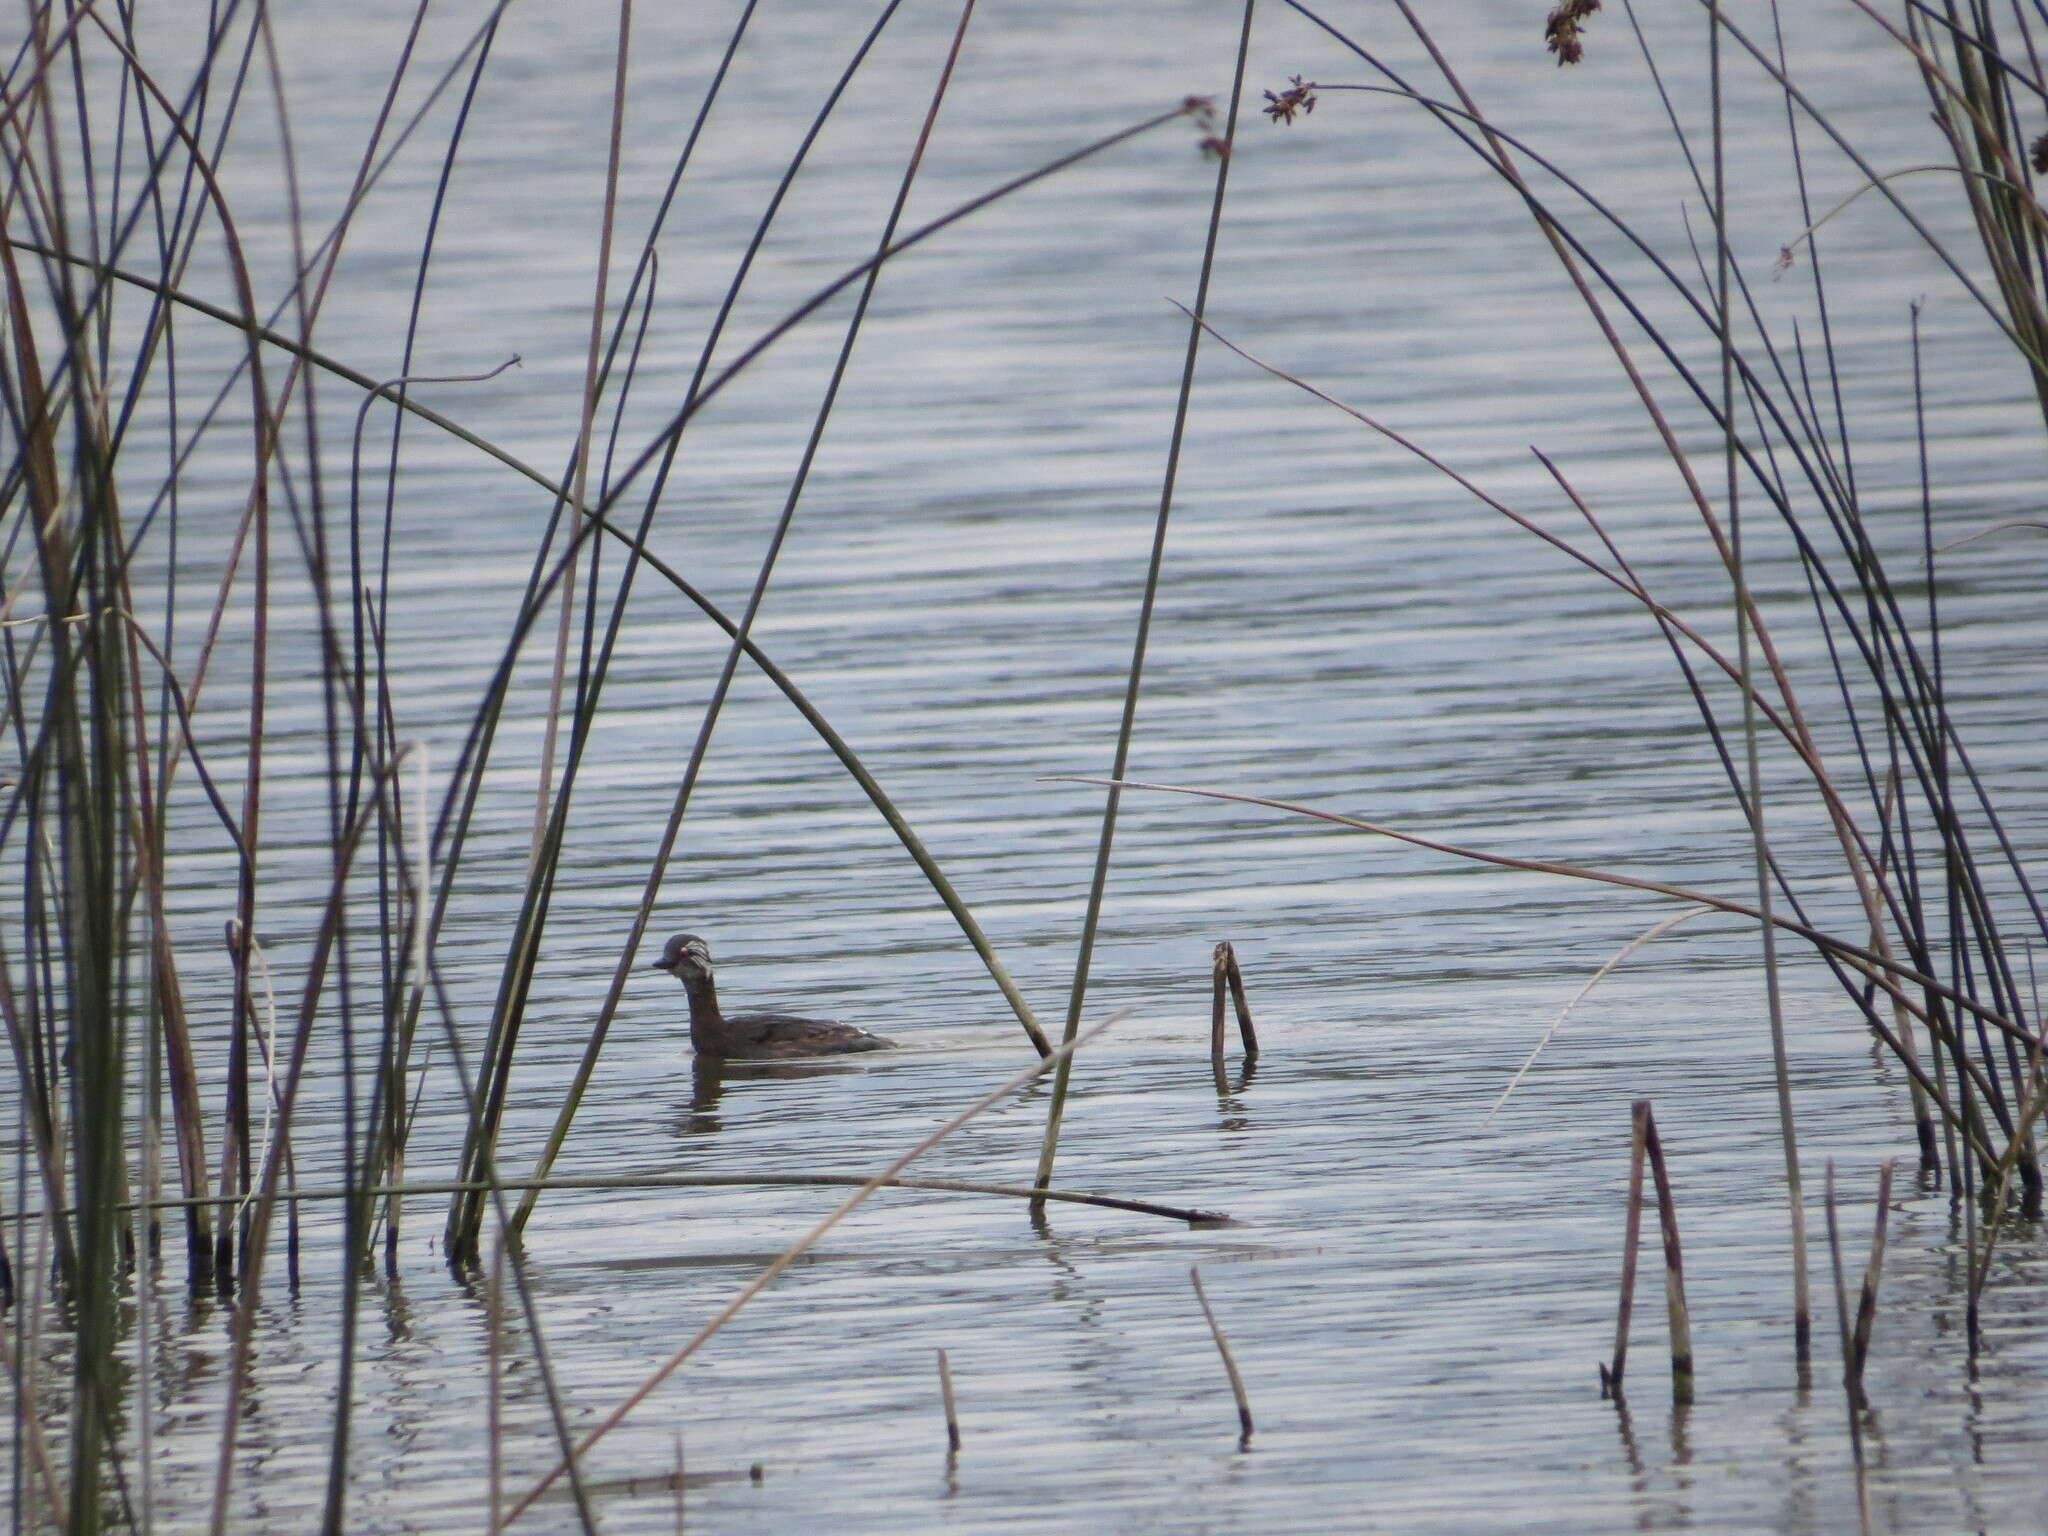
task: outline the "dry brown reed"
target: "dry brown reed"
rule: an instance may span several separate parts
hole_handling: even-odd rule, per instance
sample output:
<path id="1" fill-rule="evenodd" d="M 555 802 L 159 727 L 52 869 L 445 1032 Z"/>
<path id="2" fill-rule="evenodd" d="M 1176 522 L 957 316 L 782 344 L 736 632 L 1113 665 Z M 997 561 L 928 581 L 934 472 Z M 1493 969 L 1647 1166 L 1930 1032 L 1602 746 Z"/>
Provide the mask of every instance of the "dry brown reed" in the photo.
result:
<path id="1" fill-rule="evenodd" d="M 1694 1367 L 1689 1308 L 1685 1298 L 1683 1262 L 1672 1186 L 1649 1100 L 1637 1100 L 1632 1106 L 1630 1182 L 1615 1347 L 1611 1363 L 1600 1366 L 1602 1396 L 1621 1400 L 1635 1284 L 1643 1202 L 1643 1171 L 1647 1162 L 1656 1193 L 1665 1264 L 1665 1288 L 1674 1404 L 1690 1404 L 1694 1399 Z"/>
<path id="2" fill-rule="evenodd" d="M 946 1428 L 949 1457 L 956 1456 L 963 1445 L 947 1351 L 941 1348 L 936 1351 L 937 1369 Z"/>
<path id="3" fill-rule="evenodd" d="M 1254 1421 L 1243 1380 L 1225 1335 L 1206 1295 L 1197 1267 L 1190 1267 L 1190 1278 L 1194 1293 L 1226 1372 L 1236 1407 L 1240 1429 L 1239 1449 L 1248 1449 L 1254 1430 Z"/>

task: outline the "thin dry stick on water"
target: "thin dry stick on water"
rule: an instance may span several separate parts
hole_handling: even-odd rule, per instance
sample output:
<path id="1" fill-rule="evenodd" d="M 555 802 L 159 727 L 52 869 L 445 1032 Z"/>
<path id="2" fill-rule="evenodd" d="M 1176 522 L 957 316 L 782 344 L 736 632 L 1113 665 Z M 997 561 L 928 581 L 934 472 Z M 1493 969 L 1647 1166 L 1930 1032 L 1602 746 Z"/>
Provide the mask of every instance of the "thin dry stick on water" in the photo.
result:
<path id="1" fill-rule="evenodd" d="M 1611 1364 L 1601 1364 L 1600 1371 L 1602 1397 L 1621 1402 L 1639 1253 L 1645 1156 L 1645 1118 L 1639 1107 L 1632 1115 L 1630 1177 L 1625 1226 L 1623 1260 L 1620 1282 L 1615 1343 Z"/>
<path id="2" fill-rule="evenodd" d="M 949 1457 L 956 1456 L 961 1448 L 962 1440 L 947 1352 L 941 1347 L 937 1352 L 937 1367 L 943 1407 L 946 1423 Z"/>
<path id="3" fill-rule="evenodd" d="M 1242 1379 L 1225 1336 L 1205 1293 L 1197 1268 L 1191 1267 L 1190 1274 L 1194 1292 L 1222 1359 L 1236 1404 L 1240 1427 L 1240 1449 L 1248 1447 L 1254 1428 L 1253 1418 Z"/>
<path id="4" fill-rule="evenodd" d="M 1658 1200 L 1659 1217 L 1666 1266 L 1665 1285 L 1669 1327 L 1674 1403 L 1689 1404 L 1694 1400 L 1694 1367 L 1688 1308 L 1684 1288 L 1683 1263 L 1673 1195 L 1662 1146 L 1648 1099 L 1634 1105 Z"/>
<path id="5" fill-rule="evenodd" d="M 1574 1009 L 1599 985 L 1602 980 L 1636 950 L 1691 918 L 1710 913 L 1714 908 L 1700 906 L 1687 909 L 1650 927 L 1630 941 L 1606 961 L 1560 1011 L 1483 1118 L 1480 1129 L 1485 1129 L 1496 1116 Z"/>
<path id="6" fill-rule="evenodd" d="M 853 1210 L 923 1154 L 996 1103 L 1038 1078 L 1124 1016 L 1122 1010 L 1057 1047 L 1051 1055 L 1038 1060 L 944 1123 L 855 1190 L 756 1277 L 571 1450 L 569 1460 L 557 1464 L 514 1505 L 507 1515 L 507 1524 L 516 1519 L 608 1433 L 748 1303 Z"/>
<path id="7" fill-rule="evenodd" d="M 512 1192 L 536 1189 L 555 1191 L 723 1187 L 858 1187 L 867 1181 L 865 1176 L 821 1173 L 763 1173 L 600 1176 L 572 1176 L 542 1181 L 529 1180 L 475 1181 L 444 1180 L 356 1187 L 295 1188 L 277 1193 L 281 1204 L 362 1198 L 396 1200 L 411 1196 L 444 1195 L 475 1190 Z M 1226 1213 L 1057 1189 L 1002 1185 L 951 1179 L 911 1177 L 887 1180 L 885 1187 L 983 1195 L 1088 1205 L 1183 1221 L 1194 1227 L 1232 1226 L 1232 1218 Z M 139 1202 L 147 1210 L 178 1209 L 193 1203 L 177 1196 Z M 39 1219 L 52 1209 L 65 1218 L 76 1214 L 67 1206 L 28 1210 L 12 1220 Z M 208 1196 L 205 1203 L 213 1208 L 238 1203 L 235 1196 Z M 116 1203 L 118 1212 L 135 1208 L 136 1202 Z"/>

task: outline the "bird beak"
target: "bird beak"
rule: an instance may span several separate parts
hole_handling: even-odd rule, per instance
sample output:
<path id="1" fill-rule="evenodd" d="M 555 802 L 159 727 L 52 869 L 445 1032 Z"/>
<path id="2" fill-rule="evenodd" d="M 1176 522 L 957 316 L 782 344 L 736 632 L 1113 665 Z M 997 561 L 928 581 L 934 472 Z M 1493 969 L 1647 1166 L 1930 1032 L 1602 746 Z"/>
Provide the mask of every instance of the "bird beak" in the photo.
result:
<path id="1" fill-rule="evenodd" d="M 659 959 L 648 964 L 643 968 L 662 970 L 668 970 L 669 968 L 663 961 Z"/>

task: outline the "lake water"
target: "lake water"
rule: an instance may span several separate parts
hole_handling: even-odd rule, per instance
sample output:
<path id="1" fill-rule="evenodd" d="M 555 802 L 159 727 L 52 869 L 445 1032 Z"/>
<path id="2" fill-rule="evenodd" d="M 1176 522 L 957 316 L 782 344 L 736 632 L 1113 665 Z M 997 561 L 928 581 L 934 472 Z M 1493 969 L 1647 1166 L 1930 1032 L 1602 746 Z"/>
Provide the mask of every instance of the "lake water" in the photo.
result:
<path id="1" fill-rule="evenodd" d="M 1228 1228 L 945 1193 L 885 1192 L 833 1232 L 593 1453 L 585 1469 L 605 1532 L 673 1530 L 675 1437 L 685 1444 L 687 1529 L 706 1532 L 1846 1531 L 1858 1499 L 1826 1305 L 1810 1391 L 1795 1383 L 1781 1156 L 1755 933 L 1730 919 L 1696 920 L 1638 954 L 1581 1005 L 1496 1120 L 1485 1112 L 1561 1007 L 1669 902 L 1463 862 L 1247 806 L 1134 794 L 1125 800 L 1087 1013 L 1128 1012 L 1077 1063 L 1057 1183 L 1229 1212 Z M 1049 1028 L 1062 1017 L 1098 829 L 1100 791 L 1047 779 L 1109 766 L 1187 331 L 1214 173 L 1178 122 L 966 220 L 887 271 L 756 635 L 854 745 L 961 888 Z M 1660 638 L 1622 597 L 1355 422 L 1211 345 L 1202 356 L 1130 772 L 1300 801 L 1492 850 L 1745 894 L 1752 889 L 1744 827 Z M 1547 527 L 1590 543 L 1529 446 L 1553 456 L 1667 603 L 1728 634 L 1727 586 L 1667 459 L 1524 208 L 1420 109 L 1384 96 L 1326 91 L 1312 117 L 1241 126 L 1210 312 L 1229 339 L 1391 424 Z M 867 799 L 770 685 L 741 671 L 651 929 L 707 935 L 730 1003 L 775 1003 L 876 1028 L 907 1049 L 817 1070 L 694 1075 L 674 983 L 635 977 L 558 1174 L 869 1173 L 1029 1060 L 1008 1008 Z M 1819 965 L 1795 955 L 1788 978 L 1794 1078 L 1816 1237 L 1822 1165 L 1837 1161 L 1859 1270 L 1878 1161 L 1902 1157 L 1865 1427 L 1873 1530 L 2031 1532 L 2043 1528 L 2048 1244 L 2029 1226 L 2006 1238 L 1974 1380 L 1962 1340 L 1963 1236 L 1945 1191 L 1915 1184 L 1906 1086 Z M 572 447 L 589 325 L 616 17 L 515 6 L 496 43 L 452 190 L 415 371 L 507 374 L 421 397 L 552 475 Z M 1903 573 L 1918 546 L 1908 307 L 1923 298 L 1939 538 L 2038 510 L 2040 414 L 2012 352 L 1879 197 L 1864 196 L 1822 232 L 1865 508 Z M 606 990 L 725 641 L 653 576 L 640 580 L 577 805 L 524 1037 L 500 1168 L 530 1168 Z M 550 1195 L 527 1235 L 544 1343 L 575 1423 L 591 1425 L 840 1197 L 833 1189 L 711 1188 Z M 1191 94 L 1227 94 L 1240 13 L 1219 0 L 1132 6 L 983 3 L 909 209 L 913 222 Z M 550 509 L 529 482 L 414 424 L 397 493 L 390 642 L 397 714 L 445 776 L 503 640 Z M 365 1295 L 349 1530 L 442 1532 L 485 1528 L 483 1304 L 440 1263 L 441 1200 L 410 1201 L 397 1282 Z M 875 9 L 768 0 L 674 212 L 621 462 L 675 410 L 721 290 L 779 172 Z M 1685 232 L 1709 230 L 1618 11 L 1596 17 L 1585 66 L 1553 69 L 1535 7 L 1486 1 L 1445 9 L 1441 41 L 1497 122 L 1563 161 L 1690 271 Z M 895 17 L 798 182 L 732 322 L 724 357 L 871 249 L 959 12 L 918 0 Z M 743 605 L 844 327 L 844 301 L 789 337 L 692 427 L 649 543 L 733 613 Z M 2039 547 L 2016 533 L 1942 557 L 1954 707 L 2024 851 L 2041 849 Z M 300 1294 L 274 1276 L 237 1466 L 236 1529 L 310 1529 L 323 1492 L 336 1343 L 333 1216 L 309 1206 Z M 279 598 L 266 913 L 280 996 L 295 996 L 328 865 L 312 608 Z M 336 216 L 410 13 L 383 0 L 276 17 L 310 229 Z M 440 951 L 460 1027 L 481 1039 L 525 861 L 552 618 L 531 648 Z M 1611 1346 L 1632 1099 L 1653 1099 L 1678 1186 L 1700 1375 L 1695 1406 L 1668 1403 L 1655 1263 L 1646 1249 L 1627 1411 L 1600 1399 L 1595 1364 Z M 443 102 L 358 217 L 317 335 L 371 377 L 391 376 L 449 112 Z M 228 1346 L 225 1313 L 164 1273 L 152 1290 L 157 1528 L 196 1529 L 209 1496 Z M 737 6 L 638 9 L 614 302 Z M 1881 170 L 1940 158 L 1918 80 L 1883 34 L 1844 8 L 1789 39 L 1802 80 Z M 1736 247 L 1775 330 L 1814 324 L 1806 272 L 1769 273 L 1804 224 L 1785 186 L 1782 106 L 1754 71 L 1731 65 Z M 216 1104 L 233 863 L 193 792 L 173 914 Z M 1801 582 L 1756 503 L 1757 585 L 1831 750 L 1847 743 Z M 239 511 L 247 452 L 222 431 L 189 473 L 182 580 L 204 602 Z M 1037 1087 L 985 1114 L 913 1171 L 1028 1184 L 1046 1108 Z M 1249 91 L 1376 78 L 1296 12 L 1260 6 Z M 263 99 L 229 180 L 265 294 L 292 253 Z M 1236 943 L 1266 1052 L 1220 1095 L 1206 1063 L 1210 947 Z M 1812 802 L 1779 760 L 1773 829 L 1818 912 L 1859 929 Z M 545 1473 L 555 1450 L 522 1328 L 507 1382 L 507 1486 Z M 199 722 L 233 800 L 246 619 L 235 619 Z M 1689 128 L 1703 128 L 1704 9 L 1657 18 L 1656 50 Z M 460 1101 L 437 1049 L 408 1174 L 452 1174 Z M 1199 1265 L 1258 1417 L 1247 1448 L 1187 1277 Z M 1332 16 L 1421 82 L 1428 62 L 1390 10 Z M 410 105 L 481 19 L 474 5 L 429 18 Z M 356 397 L 322 381 L 327 494 L 341 498 Z M 1897 189 L 1956 236 L 1953 177 L 1916 176 Z M 1862 179 L 1807 132 L 1819 211 Z M 949 1466 L 933 1351 L 949 1352 L 966 1443 Z M 307 1116 L 339 1098 L 332 1044 L 316 1052 Z M 520 1528 L 572 1529 L 570 1504 L 550 1495 Z M 1695 325 L 1676 334 L 1711 378 L 1713 348 Z M 1714 439 L 1692 412 L 1680 428 L 1711 466 Z"/>

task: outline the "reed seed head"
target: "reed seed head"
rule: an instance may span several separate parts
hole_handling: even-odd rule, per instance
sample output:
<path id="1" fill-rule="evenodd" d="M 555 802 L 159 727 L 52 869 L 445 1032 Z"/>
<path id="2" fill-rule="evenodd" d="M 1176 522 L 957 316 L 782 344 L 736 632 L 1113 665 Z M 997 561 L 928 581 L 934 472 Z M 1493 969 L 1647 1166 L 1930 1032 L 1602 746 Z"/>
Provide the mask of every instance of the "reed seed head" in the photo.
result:
<path id="1" fill-rule="evenodd" d="M 1268 104 L 1263 110 L 1276 123 L 1292 124 L 1297 113 L 1305 116 L 1312 113 L 1316 104 L 1315 82 L 1305 82 L 1300 75 L 1293 75 L 1287 90 L 1277 94 L 1269 91 L 1263 93 Z"/>
<path id="2" fill-rule="evenodd" d="M 1581 24 L 1601 8 L 1601 0 L 1561 0 L 1548 17 L 1545 28 L 1546 48 L 1556 56 L 1559 66 L 1581 62 L 1584 50 L 1580 37 Z"/>

